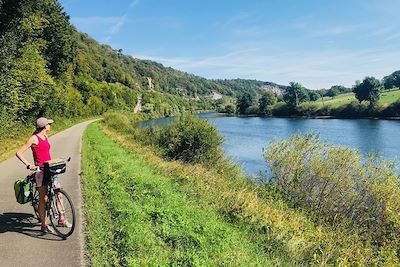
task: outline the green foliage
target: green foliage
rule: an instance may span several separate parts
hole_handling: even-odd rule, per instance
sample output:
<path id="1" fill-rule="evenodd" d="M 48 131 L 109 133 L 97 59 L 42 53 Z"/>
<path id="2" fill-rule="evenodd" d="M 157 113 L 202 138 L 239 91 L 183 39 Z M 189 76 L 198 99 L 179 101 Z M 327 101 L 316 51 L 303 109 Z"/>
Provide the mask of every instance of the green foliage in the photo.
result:
<path id="1" fill-rule="evenodd" d="M 321 97 L 320 93 L 319 93 L 315 91 L 309 91 L 309 95 L 310 101 L 316 101 Z"/>
<path id="2" fill-rule="evenodd" d="M 325 94 L 325 96 L 332 97 L 334 97 L 340 94 L 339 90 L 336 88 L 330 88 Z"/>
<path id="3" fill-rule="evenodd" d="M 232 266 L 239 265 L 264 266 L 285 264 L 285 260 L 281 260 L 271 253 L 266 257 L 263 243 L 254 240 L 262 240 L 263 234 L 257 234 L 244 227 L 230 224 L 219 214 L 218 209 L 206 203 L 200 195 L 194 195 L 193 187 L 188 186 L 174 172 L 170 173 L 177 179 L 173 180 L 143 159 L 143 151 L 128 151 L 99 131 L 98 125 L 90 125 L 84 135 L 83 162 L 83 184 L 84 204 L 87 221 L 88 252 L 91 265 L 96 266 L 213 266 L 223 265 Z"/>
<path id="4" fill-rule="evenodd" d="M 372 243 L 376 251 L 386 249 L 389 244 L 390 249 L 396 250 L 399 244 L 400 218 L 400 184 L 394 162 L 390 162 L 377 155 L 369 155 L 366 159 L 362 159 L 358 151 L 328 144 L 321 142 L 315 134 L 310 134 L 305 136 L 295 135 L 289 140 L 271 143 L 266 149 L 265 158 L 272 172 L 272 178 L 268 183 L 274 186 L 282 197 L 295 208 L 308 211 L 311 216 L 317 222 L 329 225 L 337 229 L 345 229 L 350 233 L 355 233 L 368 242 Z"/>
<path id="5" fill-rule="evenodd" d="M 399 117 L 400 115 L 400 99 L 395 102 L 391 103 L 383 112 L 384 116 L 391 117 Z"/>
<path id="6" fill-rule="evenodd" d="M 305 88 L 300 84 L 295 82 L 291 82 L 289 87 L 286 90 L 286 91 L 283 96 L 284 101 L 292 108 L 296 107 L 302 102 L 309 100 L 309 97 L 307 92 Z"/>
<path id="7" fill-rule="evenodd" d="M 216 128 L 212 126 L 202 119 L 190 116 L 183 116 L 178 119 L 169 125 L 160 127 L 144 129 L 141 134 L 143 142 L 154 144 L 161 148 L 165 156 L 170 159 L 179 160 L 190 163 L 197 163 L 212 164 L 219 161 L 223 158 L 221 147 L 223 140 Z"/>
<path id="8" fill-rule="evenodd" d="M 398 70 L 389 75 L 384 77 L 382 82 L 384 86 L 385 89 L 391 89 L 396 87 L 400 87 L 400 70 Z"/>
<path id="9" fill-rule="evenodd" d="M 55 83 L 45 67 L 46 62 L 40 53 L 41 46 L 36 43 L 27 43 L 21 50 L 21 56 L 17 61 L 14 68 L 10 72 L 10 78 L 11 82 L 9 90 L 15 92 L 18 96 L 18 102 L 16 107 L 18 110 L 17 115 L 21 120 L 26 121 L 26 120 L 44 115 L 47 106 L 54 91 Z"/>
<path id="10" fill-rule="evenodd" d="M 245 93 L 238 97 L 237 100 L 237 107 L 236 109 L 239 114 L 247 114 L 247 111 L 249 107 L 253 106 L 254 100 L 254 96 L 248 92 L 245 92 Z"/>
<path id="11" fill-rule="evenodd" d="M 262 94 L 265 90 L 265 89 L 269 90 L 272 88 L 279 91 L 284 91 L 286 88 L 286 86 L 279 85 L 274 83 L 254 80 L 238 79 L 233 79 L 229 80 L 227 79 L 221 80 L 223 79 L 217 79 L 219 80 L 214 80 L 215 82 L 224 86 L 225 86 L 231 90 L 229 94 L 227 95 L 236 96 L 234 95 L 239 96 L 244 94 L 245 93 L 250 93 L 253 95 Z"/>
<path id="12" fill-rule="evenodd" d="M 231 104 L 227 104 L 224 108 L 224 109 L 219 112 L 222 112 L 230 114 L 236 113 L 236 109 L 235 105 L 230 103 Z"/>
<path id="13" fill-rule="evenodd" d="M 132 122 L 128 116 L 120 112 L 113 111 L 109 111 L 103 114 L 104 122 L 109 126 L 113 128 L 118 129 L 123 132 L 128 132 L 132 130 L 133 128 Z"/>
<path id="14" fill-rule="evenodd" d="M 277 102 L 277 98 L 275 94 L 271 91 L 270 92 L 269 90 L 264 92 L 259 100 L 258 105 L 259 103 L 258 109 L 260 113 L 265 114 L 271 115 L 272 109 L 272 108 L 276 103 Z"/>
<path id="15" fill-rule="evenodd" d="M 216 108 L 215 106 L 216 111 L 222 113 L 226 113 L 231 114 L 236 113 L 236 106 L 234 102 L 233 98 L 229 97 L 224 97 L 216 101 Z"/>
<path id="16" fill-rule="evenodd" d="M 358 84 L 353 88 L 353 92 L 354 92 L 357 99 L 360 103 L 363 101 L 369 101 L 371 105 L 372 105 L 376 104 L 379 100 L 380 96 L 380 92 L 383 88 L 381 82 L 377 79 L 373 77 L 366 77 L 363 81 L 362 83 Z"/>

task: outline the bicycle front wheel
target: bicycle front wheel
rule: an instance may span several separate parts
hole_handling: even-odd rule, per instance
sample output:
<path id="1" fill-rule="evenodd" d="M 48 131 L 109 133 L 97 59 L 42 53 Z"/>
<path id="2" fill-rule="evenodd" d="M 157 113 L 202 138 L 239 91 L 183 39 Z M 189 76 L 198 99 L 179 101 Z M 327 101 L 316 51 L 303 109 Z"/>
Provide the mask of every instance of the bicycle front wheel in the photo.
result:
<path id="1" fill-rule="evenodd" d="M 50 220 L 52 225 L 59 236 L 66 238 L 72 234 L 74 230 L 76 222 L 76 219 L 74 207 L 70 197 L 63 189 L 55 189 L 54 193 L 52 197 L 49 214 Z"/>

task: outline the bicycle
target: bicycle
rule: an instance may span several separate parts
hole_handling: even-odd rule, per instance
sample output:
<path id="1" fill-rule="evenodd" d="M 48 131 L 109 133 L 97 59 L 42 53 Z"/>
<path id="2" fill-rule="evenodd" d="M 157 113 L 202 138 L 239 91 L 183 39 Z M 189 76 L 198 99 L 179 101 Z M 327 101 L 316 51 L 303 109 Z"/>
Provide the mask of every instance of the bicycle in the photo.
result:
<path id="1" fill-rule="evenodd" d="M 47 177 L 47 189 L 45 209 L 45 214 L 49 219 L 56 233 L 61 237 L 65 239 L 71 235 L 75 228 L 76 221 L 75 210 L 71 199 L 64 189 L 60 188 L 56 188 L 54 182 L 58 174 L 64 173 L 66 169 L 66 163 L 70 161 L 70 158 L 62 160 L 58 160 L 54 165 L 50 166 L 51 162 L 46 164 L 44 168 L 39 168 L 26 178 L 32 183 L 31 190 L 32 198 L 31 203 L 37 219 L 40 220 L 38 209 L 39 199 L 39 193 L 36 187 L 36 182 L 35 175 L 40 171 L 44 171 L 44 182 Z M 60 215 L 65 217 L 71 224 L 71 227 L 66 227 L 65 224 L 59 224 Z"/>

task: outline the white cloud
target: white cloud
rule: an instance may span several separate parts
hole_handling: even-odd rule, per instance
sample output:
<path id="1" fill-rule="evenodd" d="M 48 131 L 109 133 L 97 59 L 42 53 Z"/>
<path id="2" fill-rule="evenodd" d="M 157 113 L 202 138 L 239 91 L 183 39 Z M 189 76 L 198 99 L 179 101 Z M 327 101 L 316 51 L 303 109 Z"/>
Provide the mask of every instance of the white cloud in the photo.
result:
<path id="1" fill-rule="evenodd" d="M 324 29 L 313 32 L 309 35 L 312 37 L 324 37 L 335 36 L 350 33 L 360 29 L 362 27 L 359 25 L 340 25 L 336 26 L 330 27 Z"/>
<path id="2" fill-rule="evenodd" d="M 92 16 L 88 17 L 72 17 L 71 20 L 72 24 L 76 25 L 74 26 L 79 26 L 80 31 L 86 31 L 86 29 L 91 28 L 100 28 L 109 27 L 114 24 L 118 22 L 120 18 L 118 17 L 109 17 L 95 16 Z"/>
<path id="3" fill-rule="evenodd" d="M 270 81 L 282 84 L 287 84 L 291 81 L 297 81 L 309 88 L 315 89 L 322 88 L 327 88 L 336 84 L 340 84 L 351 87 L 356 80 L 362 79 L 366 76 L 374 76 L 380 79 L 384 76 L 389 74 L 400 67 L 397 59 L 400 58 L 400 51 L 371 50 L 353 51 L 321 51 L 297 52 L 275 51 L 259 53 L 261 51 L 254 49 L 240 50 L 222 55 L 209 57 L 197 58 L 186 58 L 182 57 L 174 58 L 163 57 L 135 56 L 139 58 L 144 58 L 160 62 L 167 66 L 209 78 L 241 78 L 256 79 L 266 81 Z"/>
<path id="4" fill-rule="evenodd" d="M 128 10 L 126 11 L 124 15 L 119 17 L 112 27 L 107 30 L 107 35 L 104 39 L 104 42 L 107 43 L 111 40 L 112 36 L 118 33 L 123 27 L 127 21 L 128 19 L 128 15 L 129 11 L 138 5 L 140 1 L 138 0 L 133 0 L 129 6 Z"/>
<path id="5" fill-rule="evenodd" d="M 133 0 L 130 5 L 130 8 L 133 8 L 138 5 L 140 1 L 138 0 Z"/>

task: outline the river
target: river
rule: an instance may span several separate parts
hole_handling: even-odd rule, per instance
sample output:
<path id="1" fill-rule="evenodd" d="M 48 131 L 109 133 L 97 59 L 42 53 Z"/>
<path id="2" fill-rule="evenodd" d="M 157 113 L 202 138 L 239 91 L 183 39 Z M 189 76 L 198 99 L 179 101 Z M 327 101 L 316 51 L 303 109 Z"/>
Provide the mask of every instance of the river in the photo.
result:
<path id="1" fill-rule="evenodd" d="M 264 149 L 270 141 L 286 139 L 296 133 L 307 133 L 314 132 L 320 135 L 321 140 L 342 146 L 354 148 L 358 149 L 364 155 L 370 152 L 374 152 L 381 153 L 387 159 L 399 161 L 400 147 L 400 121 L 396 120 L 347 119 L 303 119 L 248 117 L 225 116 L 215 113 L 204 113 L 197 116 L 205 118 L 212 124 L 216 126 L 225 139 L 223 146 L 226 155 L 232 158 L 236 162 L 242 165 L 245 172 L 250 175 L 257 175 L 258 173 L 267 171 L 267 167 L 262 155 Z M 170 123 L 173 118 L 166 118 L 157 120 L 150 120 L 141 125 L 145 127 L 153 125 L 164 125 Z"/>

